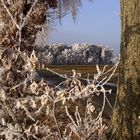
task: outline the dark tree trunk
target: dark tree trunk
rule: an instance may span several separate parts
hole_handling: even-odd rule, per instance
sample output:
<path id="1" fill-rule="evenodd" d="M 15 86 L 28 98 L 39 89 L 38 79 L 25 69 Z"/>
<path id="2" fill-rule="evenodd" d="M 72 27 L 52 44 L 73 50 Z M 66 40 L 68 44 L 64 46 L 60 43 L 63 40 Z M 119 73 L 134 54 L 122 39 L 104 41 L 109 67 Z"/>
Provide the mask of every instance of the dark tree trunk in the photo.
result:
<path id="1" fill-rule="evenodd" d="M 121 35 L 121 50 L 120 52 L 121 56 L 119 72 L 119 79 L 117 97 L 116 103 L 113 116 L 112 126 L 113 138 L 111 139 L 118 140 L 136 140 L 140 139 L 140 0 L 120 0 L 121 2 L 121 22 L 122 26 Z"/>

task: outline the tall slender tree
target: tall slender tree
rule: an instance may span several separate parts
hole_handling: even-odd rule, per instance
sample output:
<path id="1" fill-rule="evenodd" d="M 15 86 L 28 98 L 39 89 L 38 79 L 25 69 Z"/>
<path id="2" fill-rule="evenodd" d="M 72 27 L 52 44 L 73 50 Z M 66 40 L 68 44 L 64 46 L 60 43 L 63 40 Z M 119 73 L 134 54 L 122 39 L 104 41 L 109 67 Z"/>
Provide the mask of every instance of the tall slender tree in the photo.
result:
<path id="1" fill-rule="evenodd" d="M 113 134 L 114 134 L 112 139 L 119 140 L 138 140 L 140 137 L 140 1 L 138 0 L 120 0 L 121 10 L 121 48 L 120 53 L 121 57 L 119 71 L 119 79 L 118 88 L 117 99 L 114 111 L 113 118 L 112 126 L 113 130 Z"/>

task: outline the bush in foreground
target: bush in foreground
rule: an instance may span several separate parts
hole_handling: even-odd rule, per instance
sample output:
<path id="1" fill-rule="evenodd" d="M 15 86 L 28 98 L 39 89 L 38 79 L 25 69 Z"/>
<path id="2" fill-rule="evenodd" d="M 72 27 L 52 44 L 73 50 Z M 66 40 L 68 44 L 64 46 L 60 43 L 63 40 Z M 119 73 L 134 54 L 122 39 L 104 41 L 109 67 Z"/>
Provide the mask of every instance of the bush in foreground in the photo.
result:
<path id="1" fill-rule="evenodd" d="M 53 87 L 48 86 L 43 80 L 39 81 L 40 82 L 35 81 L 36 66 L 38 65 L 38 60 L 33 50 L 29 58 L 27 54 L 13 49 L 5 49 L 1 51 L 1 62 L 0 73 L 1 77 L 0 82 L 1 89 L 0 100 L 0 115 L 1 119 L 0 126 L 0 138 L 10 140 L 30 139 L 37 140 L 39 139 L 44 140 L 50 139 L 55 140 L 59 139 L 64 140 L 70 139 L 75 140 L 79 139 L 82 140 L 86 139 L 91 140 L 102 139 L 106 139 L 107 125 L 103 118 L 103 113 L 105 105 L 106 99 L 106 94 L 108 94 L 112 91 L 109 90 L 105 90 L 103 86 L 109 79 L 111 77 L 105 77 L 101 82 L 97 82 L 98 78 L 105 72 L 105 67 L 102 72 L 97 65 L 97 72 L 93 80 L 87 79 L 87 85 L 82 85 L 76 72 L 73 69 L 73 76 L 68 78 L 65 74 L 66 81 L 65 81 L 57 86 Z M 95 94 L 103 94 L 103 104 L 101 109 L 98 113 L 92 103 L 92 100 Z M 112 75 L 113 74 L 118 64 L 116 64 L 113 69 Z M 58 75 L 63 77 L 65 75 Z"/>

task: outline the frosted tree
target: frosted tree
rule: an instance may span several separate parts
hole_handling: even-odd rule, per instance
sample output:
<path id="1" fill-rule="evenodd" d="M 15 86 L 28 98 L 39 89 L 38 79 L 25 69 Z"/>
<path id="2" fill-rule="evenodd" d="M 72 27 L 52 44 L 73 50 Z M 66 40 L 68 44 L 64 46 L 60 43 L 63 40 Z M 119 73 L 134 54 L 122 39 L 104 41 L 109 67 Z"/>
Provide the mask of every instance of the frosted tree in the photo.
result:
<path id="1" fill-rule="evenodd" d="M 68 0 L 17 0 L 1 0 L 0 3 L 0 33 L 1 31 L 0 38 L 0 47 L 3 48 L 7 47 L 10 48 L 18 48 L 22 50 L 32 50 L 35 46 L 35 42 L 36 36 L 38 32 L 44 30 L 44 29 L 43 25 L 48 24 L 50 24 L 50 22 L 54 22 L 57 18 L 61 19 L 68 11 L 71 11 L 73 16 L 75 16 L 77 11 L 77 6 L 81 5 L 79 0 L 72 0 L 74 1 Z M 45 29 L 46 35 L 50 29 L 48 26 Z"/>

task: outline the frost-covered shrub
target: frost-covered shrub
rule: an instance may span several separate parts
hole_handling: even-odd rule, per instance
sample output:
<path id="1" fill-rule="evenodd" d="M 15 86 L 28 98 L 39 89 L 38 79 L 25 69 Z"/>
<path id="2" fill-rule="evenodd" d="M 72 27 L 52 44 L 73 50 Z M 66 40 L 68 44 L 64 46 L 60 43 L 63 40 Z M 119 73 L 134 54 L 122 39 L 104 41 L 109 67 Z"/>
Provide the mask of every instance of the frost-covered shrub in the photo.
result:
<path id="1" fill-rule="evenodd" d="M 113 61 L 113 50 L 108 48 L 102 47 L 101 53 L 101 57 L 102 61 L 101 59 L 103 65 L 105 63 L 111 64 Z"/>
<path id="2" fill-rule="evenodd" d="M 95 140 L 106 140 L 107 126 L 103 120 L 103 114 L 105 106 L 106 100 L 106 94 L 110 94 L 112 90 L 106 90 L 103 85 L 111 78 L 106 76 L 102 82 L 97 83 L 98 79 L 101 75 L 105 73 L 105 67 L 102 72 L 97 65 L 97 73 L 95 75 L 93 80 L 86 78 L 86 84 L 82 84 L 80 80 L 80 75 L 73 70 L 73 75 L 69 77 L 66 75 L 64 76 L 53 71 L 47 68 L 50 72 L 57 74 L 59 76 L 64 78 L 64 81 L 57 86 L 49 86 L 43 79 L 39 81 L 35 81 L 36 70 L 38 63 L 38 59 L 36 56 L 34 51 L 28 56 L 26 52 L 22 52 L 18 50 L 12 49 L 7 48 L 0 51 L 0 59 L 1 57 L 0 66 L 0 121 L 0 139 L 5 140 L 23 140 L 21 139 L 30 140 L 45 140 L 49 139 L 54 140 L 63 140 L 67 139 L 72 140 L 82 139 Z M 103 95 L 103 102 L 101 107 L 99 113 L 96 111 L 96 107 L 93 105 L 94 95 Z M 118 64 L 118 63 L 113 67 L 113 71 L 111 75 L 113 75 Z"/>

